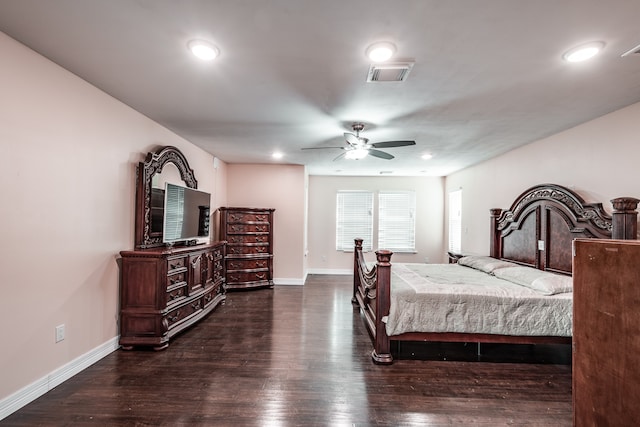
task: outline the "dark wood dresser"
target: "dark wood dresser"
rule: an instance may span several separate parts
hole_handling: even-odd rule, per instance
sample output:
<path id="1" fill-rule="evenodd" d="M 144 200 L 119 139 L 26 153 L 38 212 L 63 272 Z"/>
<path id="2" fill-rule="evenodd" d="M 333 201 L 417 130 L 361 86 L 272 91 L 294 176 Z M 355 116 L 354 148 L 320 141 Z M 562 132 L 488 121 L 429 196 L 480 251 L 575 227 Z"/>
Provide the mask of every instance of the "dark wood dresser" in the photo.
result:
<path id="1" fill-rule="evenodd" d="M 228 242 L 225 259 L 226 277 L 226 288 L 230 290 L 265 287 L 273 287 L 273 217 L 274 209 L 266 208 L 254 208 L 220 207 L 220 239 Z"/>
<path id="2" fill-rule="evenodd" d="M 573 275 L 574 279 L 573 302 L 574 309 L 573 344 L 573 383 L 574 425 L 582 427 L 593 426 L 626 426 L 637 425 L 640 415 L 640 240 L 623 240 L 577 239 L 574 243 Z"/>
<path id="3" fill-rule="evenodd" d="M 120 301 L 120 344 L 124 350 L 129 350 L 136 346 L 150 346 L 157 350 L 167 347 L 171 337 L 201 319 L 225 300 L 224 269 L 225 242 L 217 242 L 210 244 L 176 248 L 159 247 L 155 248 L 120 252 L 122 259 L 122 281 Z"/>

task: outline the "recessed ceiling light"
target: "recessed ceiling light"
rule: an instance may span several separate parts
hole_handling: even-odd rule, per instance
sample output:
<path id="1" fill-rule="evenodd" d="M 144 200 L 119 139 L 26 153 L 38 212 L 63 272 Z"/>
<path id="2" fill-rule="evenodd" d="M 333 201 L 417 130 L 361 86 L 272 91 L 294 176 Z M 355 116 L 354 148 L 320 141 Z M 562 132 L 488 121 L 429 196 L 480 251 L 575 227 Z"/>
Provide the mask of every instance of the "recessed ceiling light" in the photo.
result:
<path id="1" fill-rule="evenodd" d="M 394 55 L 396 51 L 396 47 L 393 43 L 387 42 L 379 42 L 371 45 L 366 49 L 366 54 L 369 59 L 375 62 L 381 62 L 385 61 L 389 59 Z"/>
<path id="2" fill-rule="evenodd" d="M 421 156 L 421 158 L 424 160 L 428 160 L 433 158 L 433 155 L 430 153 L 426 153 Z"/>
<path id="3" fill-rule="evenodd" d="M 604 47 L 604 42 L 589 42 L 591 43 L 584 44 L 571 49 L 564 53 L 563 57 L 566 61 L 571 62 L 579 62 L 584 61 L 593 57 L 599 53 Z"/>
<path id="4" fill-rule="evenodd" d="M 272 154 L 272 158 L 276 159 L 280 159 L 284 157 L 283 153 L 279 152 L 275 152 Z"/>
<path id="5" fill-rule="evenodd" d="M 220 53 L 218 48 L 211 43 L 203 40 L 191 40 L 188 44 L 188 48 L 194 55 L 200 59 L 210 61 L 216 58 Z"/>

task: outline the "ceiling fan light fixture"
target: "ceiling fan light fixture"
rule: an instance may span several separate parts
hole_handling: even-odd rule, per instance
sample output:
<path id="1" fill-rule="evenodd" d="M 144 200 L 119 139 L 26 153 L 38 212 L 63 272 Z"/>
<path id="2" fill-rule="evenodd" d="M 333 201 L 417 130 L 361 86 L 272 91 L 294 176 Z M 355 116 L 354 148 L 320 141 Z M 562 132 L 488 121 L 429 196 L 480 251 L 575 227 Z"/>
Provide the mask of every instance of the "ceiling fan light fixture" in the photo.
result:
<path id="1" fill-rule="evenodd" d="M 604 42 L 591 42 L 576 47 L 569 50 L 563 54 L 563 59 L 569 62 L 581 62 L 589 59 L 593 57 L 599 53 L 604 47 Z"/>
<path id="2" fill-rule="evenodd" d="M 348 150 L 345 154 L 345 158 L 347 159 L 354 160 L 358 160 L 362 159 L 368 155 L 368 150 L 364 148 L 353 148 L 355 149 Z"/>
<path id="3" fill-rule="evenodd" d="M 211 43 L 203 40 L 196 40 L 198 39 L 189 41 L 188 46 L 189 50 L 198 58 L 207 61 L 211 61 L 218 57 L 220 53 L 219 49 Z"/>
<path id="4" fill-rule="evenodd" d="M 366 55 L 371 61 L 376 62 L 383 62 L 391 58 L 396 52 L 396 47 L 393 43 L 389 42 L 378 42 L 369 46 L 366 50 Z"/>

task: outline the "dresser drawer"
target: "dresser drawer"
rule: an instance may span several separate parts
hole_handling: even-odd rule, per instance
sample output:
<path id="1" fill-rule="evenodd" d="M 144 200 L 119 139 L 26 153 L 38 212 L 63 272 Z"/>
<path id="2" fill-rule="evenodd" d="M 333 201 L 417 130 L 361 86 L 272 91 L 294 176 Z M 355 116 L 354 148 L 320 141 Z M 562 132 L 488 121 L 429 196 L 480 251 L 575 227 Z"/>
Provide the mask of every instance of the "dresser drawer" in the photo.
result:
<path id="1" fill-rule="evenodd" d="M 237 234 L 235 235 L 229 235 L 227 238 L 228 243 L 233 244 L 240 244 L 261 243 L 269 243 L 269 234 Z"/>
<path id="2" fill-rule="evenodd" d="M 229 245 L 227 249 L 227 255 L 250 255 L 269 254 L 269 245 L 256 244 L 254 245 Z"/>
<path id="3" fill-rule="evenodd" d="M 268 223 L 244 224 L 236 223 L 227 224 L 227 230 L 226 230 L 228 234 L 241 233 L 254 233 L 258 232 L 267 233 L 269 232 L 270 228 Z"/>
<path id="4" fill-rule="evenodd" d="M 166 294 L 167 296 L 167 306 L 171 306 L 178 303 L 187 297 L 187 285 L 184 281 L 182 286 L 175 286 L 168 289 Z"/>
<path id="5" fill-rule="evenodd" d="M 221 248 L 217 248 L 212 252 L 214 261 L 223 259 L 223 251 Z"/>
<path id="6" fill-rule="evenodd" d="M 203 302 L 202 298 L 198 298 L 188 303 L 183 305 L 172 310 L 167 313 L 166 318 L 168 325 L 169 329 L 176 326 L 181 322 L 188 318 L 195 313 L 203 309 Z"/>
<path id="7" fill-rule="evenodd" d="M 182 272 L 173 274 L 167 276 L 167 290 L 169 290 L 173 288 L 174 287 L 179 286 L 183 284 L 186 284 L 186 271 Z"/>
<path id="8" fill-rule="evenodd" d="M 167 274 L 171 274 L 178 271 L 187 269 L 186 268 L 187 262 L 185 255 L 181 257 L 171 258 L 167 259 Z"/>
<path id="9" fill-rule="evenodd" d="M 214 285 L 211 289 L 206 291 L 203 297 L 204 308 L 205 307 L 206 307 L 213 303 L 215 299 L 221 292 L 221 283 L 220 285 L 219 283 Z"/>
<path id="10" fill-rule="evenodd" d="M 240 270 L 261 269 L 265 269 L 269 267 L 269 258 L 265 258 L 261 259 L 228 259 L 226 264 L 227 268 L 227 271 Z"/>
<path id="11" fill-rule="evenodd" d="M 255 282 L 266 281 L 270 279 L 268 269 L 263 271 L 239 272 L 227 272 L 227 283 L 230 284 L 240 283 L 247 282 Z"/>
<path id="12" fill-rule="evenodd" d="M 216 260 L 213 275 L 213 279 L 216 283 L 222 280 L 224 276 L 223 272 L 224 272 L 223 264 L 223 260 Z"/>
<path id="13" fill-rule="evenodd" d="M 235 213 L 229 213 L 228 218 L 228 222 L 269 222 L 270 215 L 269 214 L 253 212 L 239 212 Z"/>

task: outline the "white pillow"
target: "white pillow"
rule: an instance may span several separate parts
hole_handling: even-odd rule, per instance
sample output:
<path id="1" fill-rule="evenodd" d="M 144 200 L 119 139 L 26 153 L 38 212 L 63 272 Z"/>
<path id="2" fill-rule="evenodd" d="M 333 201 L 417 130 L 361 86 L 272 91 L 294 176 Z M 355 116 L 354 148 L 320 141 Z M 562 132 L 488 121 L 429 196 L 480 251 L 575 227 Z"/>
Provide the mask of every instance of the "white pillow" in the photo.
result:
<path id="1" fill-rule="evenodd" d="M 560 293 L 572 292 L 572 277 L 547 272 L 529 267 L 518 266 L 518 267 L 497 270 L 493 273 L 497 277 L 531 289 L 544 295 L 554 295 Z"/>
<path id="2" fill-rule="evenodd" d="M 498 269 L 502 269 L 508 267 L 514 267 L 518 266 L 517 264 L 505 261 L 500 260 L 487 256 L 477 256 L 474 255 L 470 256 L 464 256 L 458 260 L 458 264 L 479 270 L 490 274 Z"/>

